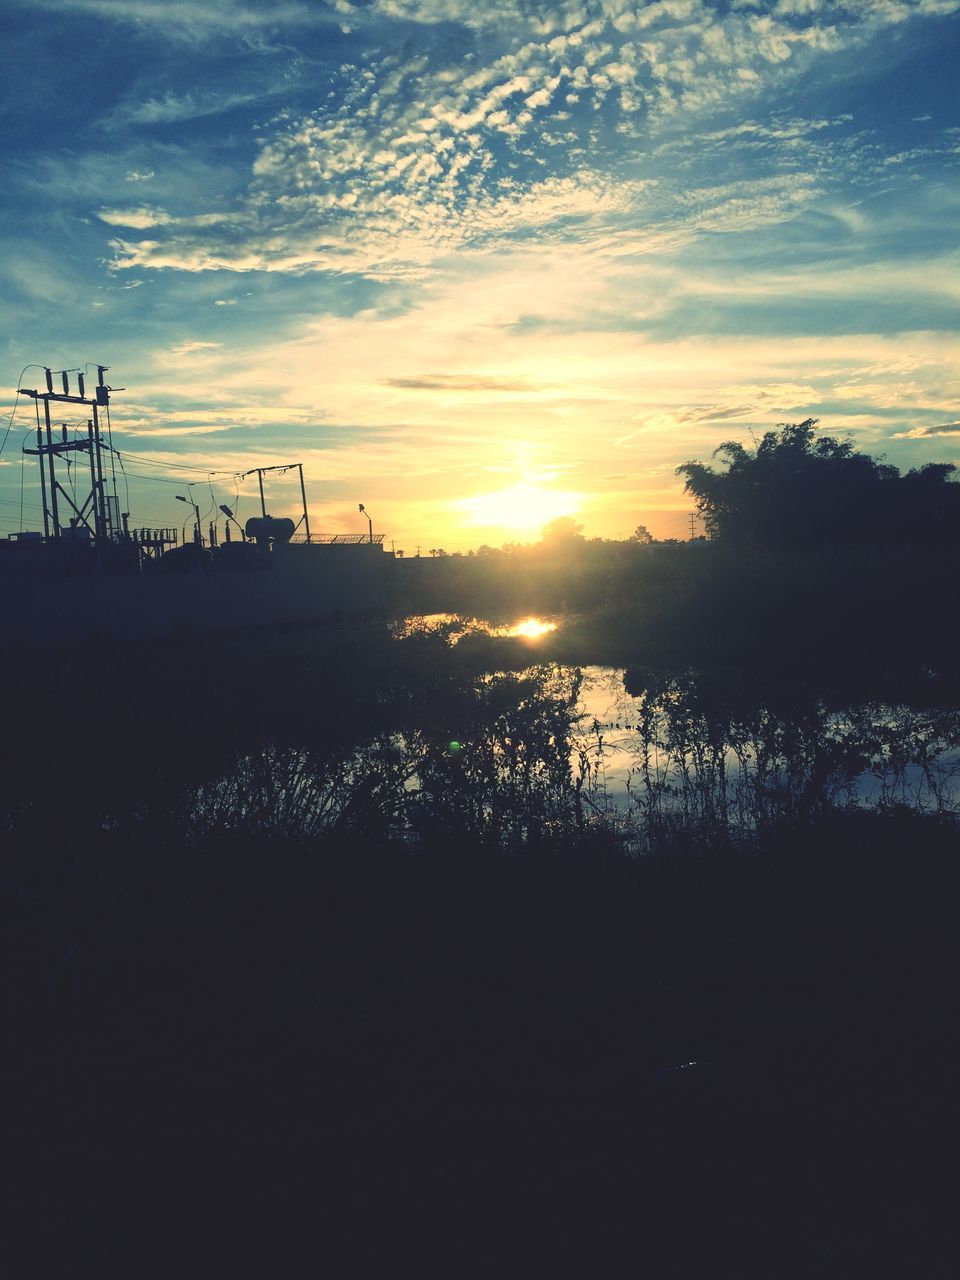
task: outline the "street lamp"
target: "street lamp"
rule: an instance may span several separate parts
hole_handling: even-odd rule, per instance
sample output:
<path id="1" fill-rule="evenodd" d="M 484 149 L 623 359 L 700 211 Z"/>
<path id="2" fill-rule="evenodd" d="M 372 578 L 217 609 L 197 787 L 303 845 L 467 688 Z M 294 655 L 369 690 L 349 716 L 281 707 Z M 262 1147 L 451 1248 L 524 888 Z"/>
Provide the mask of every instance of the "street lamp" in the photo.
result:
<path id="1" fill-rule="evenodd" d="M 373 540 L 372 520 L 367 512 L 363 503 L 358 504 L 359 511 L 365 515 L 368 521 L 369 531 L 369 542 L 372 546 Z"/>
<path id="2" fill-rule="evenodd" d="M 176 500 L 181 501 L 193 507 L 195 515 L 195 523 L 194 540 L 197 545 L 202 546 L 203 544 L 201 527 L 199 506 L 186 497 L 179 495 L 175 495 Z"/>
<path id="3" fill-rule="evenodd" d="M 219 509 L 225 516 L 237 526 L 241 533 L 241 539 L 245 541 L 245 533 L 242 525 L 236 519 L 233 510 L 228 506 L 224 504 L 220 504 Z M 229 526 L 227 526 L 227 539 L 229 542 Z"/>

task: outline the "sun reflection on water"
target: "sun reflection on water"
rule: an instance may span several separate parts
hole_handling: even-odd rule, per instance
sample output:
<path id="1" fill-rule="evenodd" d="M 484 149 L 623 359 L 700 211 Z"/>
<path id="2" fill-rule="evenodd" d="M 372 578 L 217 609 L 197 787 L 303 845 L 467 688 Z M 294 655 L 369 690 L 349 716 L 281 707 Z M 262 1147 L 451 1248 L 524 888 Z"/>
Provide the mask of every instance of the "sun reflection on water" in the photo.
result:
<path id="1" fill-rule="evenodd" d="M 538 639 L 547 634 L 557 630 L 557 624 L 534 617 L 529 617 L 508 628 L 504 629 L 503 634 L 513 637 L 522 637 L 528 639 Z"/>
<path id="2" fill-rule="evenodd" d="M 432 630 L 444 627 L 453 627 L 449 640 L 454 644 L 467 636 L 480 634 L 501 638 L 519 638 L 530 641 L 536 641 L 558 630 L 557 622 L 531 615 L 509 624 L 498 624 L 485 620 L 444 613 L 408 617 L 404 624 L 404 634 L 417 630 Z"/>

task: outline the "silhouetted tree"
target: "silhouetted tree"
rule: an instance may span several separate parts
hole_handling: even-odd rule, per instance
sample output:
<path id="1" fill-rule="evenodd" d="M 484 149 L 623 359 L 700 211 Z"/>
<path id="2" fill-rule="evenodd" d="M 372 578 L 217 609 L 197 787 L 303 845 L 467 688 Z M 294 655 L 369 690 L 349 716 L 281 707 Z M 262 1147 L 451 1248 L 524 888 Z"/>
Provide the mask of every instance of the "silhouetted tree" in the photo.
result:
<path id="1" fill-rule="evenodd" d="M 573 540 L 583 540 L 583 524 L 568 516 L 563 516 L 554 519 L 545 525 L 542 530 L 542 541 L 546 543 Z"/>
<path id="2" fill-rule="evenodd" d="M 815 418 L 767 432 L 753 451 L 732 440 L 721 444 L 714 454 L 727 465 L 722 470 L 694 461 L 678 468 L 712 538 L 736 545 L 786 549 L 854 545 L 920 544 L 945 538 L 960 522 L 960 486 L 949 482 L 955 468 L 949 464 L 929 464 L 902 477 L 897 468 L 856 451 L 851 443 L 815 431 Z"/>
<path id="3" fill-rule="evenodd" d="M 642 545 L 649 545 L 654 541 L 653 536 L 645 525 L 639 524 L 636 528 L 628 541 Z"/>

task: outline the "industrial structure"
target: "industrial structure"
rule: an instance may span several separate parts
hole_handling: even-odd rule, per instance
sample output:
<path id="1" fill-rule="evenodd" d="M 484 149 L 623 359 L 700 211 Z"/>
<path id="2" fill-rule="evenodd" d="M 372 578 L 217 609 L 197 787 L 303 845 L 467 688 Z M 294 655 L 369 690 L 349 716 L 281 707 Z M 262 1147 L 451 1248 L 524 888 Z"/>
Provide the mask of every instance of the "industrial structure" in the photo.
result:
<path id="1" fill-rule="evenodd" d="M 84 371 L 43 369 L 45 386 L 17 390 L 36 404 L 36 431 L 22 453 L 37 460 L 42 531 L 19 531 L 0 541 L 0 570 L 6 605 L 0 617 L 0 640 L 33 644 L 101 636 L 161 635 L 175 629 L 211 630 L 224 627 L 267 625 L 382 610 L 386 605 L 393 561 L 361 503 L 369 525 L 367 534 L 318 536 L 311 531 L 302 462 L 253 467 L 236 478 L 257 476 L 260 514 L 240 523 L 233 508 L 221 503 L 217 512 L 225 517 L 222 538 L 216 517 L 205 530 L 190 487 L 174 498 L 192 509 L 192 537 L 186 538 L 177 527 L 138 526 L 118 501 L 118 471 L 126 479 L 125 458 L 136 461 L 138 454 L 121 452 L 114 443 L 109 404 L 114 389 L 104 381 L 109 366 L 97 365 L 97 383 L 89 389 Z M 265 475 L 296 470 L 302 508 L 298 519 L 276 518 L 267 513 Z M 82 406 L 83 422 L 70 424 L 57 420 L 62 406 Z"/>

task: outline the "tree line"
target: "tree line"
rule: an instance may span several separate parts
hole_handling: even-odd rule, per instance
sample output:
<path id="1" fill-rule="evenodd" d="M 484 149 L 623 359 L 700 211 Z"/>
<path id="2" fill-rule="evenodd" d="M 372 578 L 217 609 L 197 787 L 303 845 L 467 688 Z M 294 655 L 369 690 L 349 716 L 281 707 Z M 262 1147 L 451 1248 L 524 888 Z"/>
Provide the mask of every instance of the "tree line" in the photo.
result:
<path id="1" fill-rule="evenodd" d="M 960 582 L 954 562 L 960 525 L 960 488 L 952 464 L 935 462 L 906 473 L 818 430 L 813 419 L 768 431 L 751 449 L 734 441 L 721 444 L 712 463 L 688 462 L 678 468 L 708 536 L 684 542 L 653 539 L 642 525 L 624 542 L 584 537 L 582 526 L 568 517 L 550 523 L 539 543 L 404 563 L 399 574 L 397 609 L 409 613 L 446 611 L 490 618 L 526 611 L 567 615 L 552 651 L 568 660 L 657 665 L 728 665 L 843 673 L 957 669 L 953 639 L 960 616 Z"/>
<path id="2" fill-rule="evenodd" d="M 785 550 L 861 546 L 928 546 L 955 535 L 960 527 L 960 485 L 951 480 L 957 468 L 952 464 L 932 462 L 903 474 L 895 466 L 854 450 L 852 443 L 818 432 L 815 418 L 767 432 L 753 450 L 734 440 L 721 444 L 714 454 L 725 465 L 720 468 L 693 461 L 677 468 L 711 538 L 739 547 L 764 547 Z"/>

